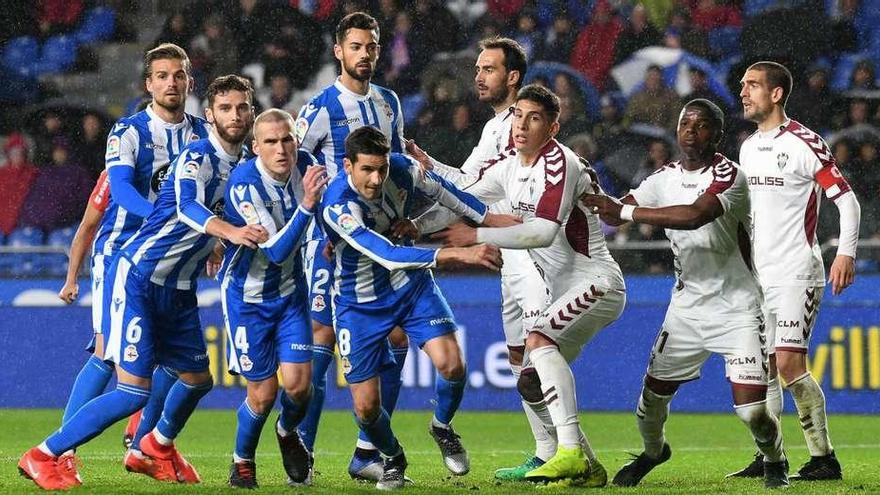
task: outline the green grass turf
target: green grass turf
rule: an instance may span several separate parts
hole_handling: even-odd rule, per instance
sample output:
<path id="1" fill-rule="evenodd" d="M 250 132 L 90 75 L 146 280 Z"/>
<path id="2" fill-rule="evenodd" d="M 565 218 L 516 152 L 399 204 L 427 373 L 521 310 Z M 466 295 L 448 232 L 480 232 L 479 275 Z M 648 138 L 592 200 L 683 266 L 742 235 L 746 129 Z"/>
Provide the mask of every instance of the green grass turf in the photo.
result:
<path id="1" fill-rule="evenodd" d="M 411 463 L 407 473 L 416 483 L 404 492 L 414 494 L 479 493 L 490 494 L 537 493 L 568 493 L 585 489 L 540 489 L 528 484 L 494 482 L 493 469 L 519 463 L 531 446 L 522 414 L 462 412 L 454 421 L 470 454 L 473 469 L 467 476 L 451 479 L 427 431 L 430 412 L 396 412 L 393 423 Z M 764 490 L 760 480 L 723 480 L 724 475 L 749 463 L 754 448 L 744 427 L 732 413 L 727 415 L 701 415 L 671 414 L 666 435 L 672 446 L 673 458 L 650 474 L 636 489 L 605 488 L 614 492 L 631 494 L 656 493 L 759 493 Z M 122 469 L 121 423 L 79 450 L 85 486 L 75 491 L 81 493 L 233 493 L 226 483 L 235 432 L 234 411 L 198 410 L 177 442 L 182 452 L 199 470 L 205 482 L 196 486 L 178 486 L 160 483 L 139 475 L 128 474 Z M 376 493 L 371 485 L 353 483 L 345 473 L 356 435 L 350 413 L 335 411 L 325 413 L 319 434 L 316 467 L 319 473 L 312 488 L 287 488 L 271 426 L 266 426 L 257 456 L 260 493 L 319 494 Z M 845 478 L 842 482 L 796 483 L 787 494 L 880 493 L 880 416 L 832 416 L 831 429 Z M 16 463 L 22 452 L 39 442 L 56 426 L 62 412 L 55 410 L 0 410 L 0 493 L 38 493 L 37 487 L 17 474 Z M 580 419 L 610 477 L 628 460 L 627 451 L 640 452 L 640 441 L 633 415 L 621 413 L 586 413 Z M 788 414 L 783 420 L 788 452 L 794 470 L 809 457 L 795 417 Z"/>

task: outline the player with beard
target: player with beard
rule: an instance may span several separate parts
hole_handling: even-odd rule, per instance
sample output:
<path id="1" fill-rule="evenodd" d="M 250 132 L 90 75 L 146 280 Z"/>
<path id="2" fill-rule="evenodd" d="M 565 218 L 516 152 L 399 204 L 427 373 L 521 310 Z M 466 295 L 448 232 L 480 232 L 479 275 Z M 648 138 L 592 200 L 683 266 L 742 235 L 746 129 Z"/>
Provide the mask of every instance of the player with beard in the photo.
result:
<path id="1" fill-rule="evenodd" d="M 418 159 L 423 168 L 437 172 L 440 176 L 462 186 L 470 182 L 468 176 L 476 176 L 485 163 L 513 146 L 510 132 L 517 95 L 527 70 L 527 60 L 522 47 L 514 40 L 507 38 L 489 38 L 480 43 L 481 51 L 476 62 L 475 85 L 479 100 L 491 106 L 496 115 L 484 125 L 480 141 L 460 168 L 450 167 L 436 161 L 412 143 L 407 143 L 407 149 L 413 157 Z M 513 376 L 520 377 L 526 334 L 549 303 L 546 286 L 526 250 L 501 249 L 504 263 L 501 269 L 502 324 L 508 349 L 508 356 Z M 541 465 L 556 452 L 556 438 L 543 425 L 532 409 L 523 400 L 522 405 L 528 419 L 536 445 L 535 453 L 518 466 L 498 469 L 495 473 L 495 478 L 509 480 L 524 480 L 525 473 Z M 414 223 L 417 230 L 424 220 L 426 224 L 435 222 L 435 216 L 448 215 L 449 211 L 435 206 Z M 491 207 L 492 213 L 512 213 L 502 200 Z M 414 231 L 410 236 L 419 237 Z"/>
<path id="2" fill-rule="evenodd" d="M 363 11 L 345 16 L 336 26 L 334 55 L 340 63 L 341 73 L 337 80 L 314 97 L 299 113 L 295 131 L 303 149 L 312 153 L 325 167 L 329 179 L 343 173 L 344 140 L 354 130 L 366 126 L 378 128 L 388 138 L 392 152 L 403 152 L 403 118 L 398 97 L 393 91 L 371 83 L 380 51 L 378 22 Z M 314 223 L 309 230 L 304 251 L 304 265 L 310 290 L 309 298 L 314 340 L 313 357 L 313 395 L 306 418 L 300 425 L 300 435 L 308 448 L 313 451 L 325 394 L 327 369 L 332 360 L 335 341 L 330 303 L 331 289 L 334 285 L 334 268 L 321 254 L 327 245 L 324 233 Z M 382 405 L 389 413 L 393 412 L 401 386 L 401 373 L 408 352 L 409 344 L 405 334 L 398 327 L 389 336 L 396 364 L 380 373 Z M 383 463 L 378 451 L 364 433 L 360 433 L 356 448 L 349 466 L 349 473 L 353 478 L 376 481 L 383 475 Z"/>
<path id="3" fill-rule="evenodd" d="M 176 160 L 166 186 L 161 188 L 154 208 L 140 228 L 119 252 L 109 270 L 113 285 L 110 295 L 103 303 L 109 311 L 109 321 L 103 329 L 109 330 L 105 359 L 115 363 L 118 380 L 117 388 L 94 399 L 79 409 L 67 423 L 38 446 L 27 451 L 18 462 L 20 471 L 44 489 L 68 489 L 82 483 L 62 475 L 58 456 L 92 439 L 118 420 L 143 407 L 150 397 L 152 372 L 157 365 L 167 367 L 179 375 L 167 396 L 159 423 L 138 443 L 151 469 L 144 473 L 161 480 L 194 483 L 201 481 L 198 472 L 177 452 L 173 442 L 200 400 L 212 387 L 208 358 L 197 307 L 196 282 L 217 237 L 252 248 L 269 238 L 262 226 L 235 227 L 219 218 L 215 213 L 222 210 L 225 185 L 232 167 L 239 161 L 243 142 L 250 130 L 253 121 L 252 88 L 247 80 L 237 76 L 224 76 L 212 82 L 207 91 L 209 106 L 205 113 L 213 127 L 208 139 L 196 141 L 186 148 Z"/>
<path id="4" fill-rule="evenodd" d="M 188 93 L 192 88 L 191 66 L 186 52 L 175 44 L 161 44 L 144 54 L 144 85 L 153 98 L 145 109 L 116 123 L 107 140 L 105 174 L 110 187 L 92 198 L 101 198 L 102 204 L 88 203 L 98 209 L 87 220 L 94 223 L 95 230 L 87 242 L 93 244 L 91 257 L 93 337 L 86 348 L 92 353 L 74 381 L 61 423 L 66 423 L 79 408 L 102 393 L 112 376 L 113 367 L 104 362 L 104 342 L 102 327 L 106 308 L 102 305 L 105 275 L 116 252 L 140 226 L 151 210 L 161 181 L 170 163 L 188 143 L 208 136 L 209 128 L 205 120 L 185 113 L 184 104 Z M 160 400 L 178 377 L 160 367 L 154 378 L 154 392 Z M 75 481 L 79 478 L 76 469 L 77 461 L 71 451 L 61 457 L 68 478 Z M 136 413 L 126 429 L 125 446 L 130 445 L 138 424 Z M 161 408 L 161 399 L 156 408 L 146 407 L 146 425 L 155 421 Z"/>

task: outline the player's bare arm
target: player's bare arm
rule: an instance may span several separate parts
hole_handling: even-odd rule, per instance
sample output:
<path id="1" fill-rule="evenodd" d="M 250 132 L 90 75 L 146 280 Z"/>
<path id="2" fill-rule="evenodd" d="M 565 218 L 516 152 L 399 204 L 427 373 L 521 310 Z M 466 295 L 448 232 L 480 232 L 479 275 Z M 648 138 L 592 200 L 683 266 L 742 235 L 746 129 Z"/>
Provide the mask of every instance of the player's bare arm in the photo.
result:
<path id="1" fill-rule="evenodd" d="M 620 225 L 629 219 L 623 217 L 631 217 L 632 221 L 654 225 L 659 227 L 682 230 L 695 230 L 721 216 L 724 212 L 721 203 L 713 193 L 705 193 L 690 205 L 681 205 L 657 208 L 639 207 L 631 196 L 625 196 L 632 202 L 624 202 L 605 195 L 587 193 L 581 196 L 581 201 L 590 208 L 593 213 L 599 214 L 603 221 L 611 225 Z"/>
<path id="2" fill-rule="evenodd" d="M 457 263 L 484 267 L 494 271 L 500 270 L 502 263 L 500 251 L 497 247 L 486 244 L 482 244 L 474 246 L 461 248 L 459 247 L 453 247 L 441 248 L 437 256 L 437 263 L 438 267 L 442 267 L 451 264 Z"/>
<path id="3" fill-rule="evenodd" d="M 68 268 L 65 283 L 58 295 L 61 300 L 68 304 L 72 303 L 78 298 L 79 289 L 77 278 L 84 260 L 94 239 L 96 233 L 101 220 L 103 217 L 103 212 L 95 208 L 89 203 L 72 241 L 70 248 Z"/>

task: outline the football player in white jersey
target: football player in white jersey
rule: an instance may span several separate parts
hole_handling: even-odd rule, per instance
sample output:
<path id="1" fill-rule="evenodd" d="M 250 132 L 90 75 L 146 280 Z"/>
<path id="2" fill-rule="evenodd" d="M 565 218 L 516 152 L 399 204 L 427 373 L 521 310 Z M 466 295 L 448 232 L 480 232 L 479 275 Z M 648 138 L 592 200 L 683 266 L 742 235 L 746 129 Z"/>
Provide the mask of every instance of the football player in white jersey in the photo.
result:
<path id="1" fill-rule="evenodd" d="M 784 108 L 792 87 L 792 76 L 785 67 L 777 63 L 764 61 L 750 65 L 741 81 L 741 96 L 746 118 L 758 124 L 758 130 L 742 144 L 740 155 L 741 167 L 748 177 L 752 201 L 754 228 L 755 265 L 765 298 L 764 310 L 769 332 L 771 380 L 768 391 L 768 404 L 772 414 L 779 416 L 782 410 L 782 383 L 792 393 L 811 458 L 791 479 L 812 480 L 841 479 L 842 473 L 828 434 L 824 393 L 806 366 L 807 350 L 825 285 L 825 272 L 816 230 L 822 189 L 839 210 L 839 245 L 828 279 L 833 295 L 839 294 L 854 281 L 854 261 L 858 239 L 860 207 L 857 199 L 839 170 L 828 146 L 821 137 L 787 116 Z M 755 476 L 761 460 L 757 455 L 751 465 L 733 476 Z"/>
<path id="2" fill-rule="evenodd" d="M 459 222 L 436 236 L 451 245 L 462 246 L 483 242 L 510 249 L 526 249 L 540 270 L 549 289 L 552 302 L 528 332 L 522 372 L 518 381 L 518 388 L 523 398 L 558 438 L 556 452 L 546 463 L 526 473 L 525 480 L 584 484 L 588 486 L 603 486 L 608 478 L 578 423 L 574 378 L 569 365 L 597 332 L 619 318 L 625 303 L 625 284 L 619 267 L 608 251 L 597 216 L 583 209 L 577 202 L 581 193 L 598 188 L 588 169 L 574 152 L 552 139 L 558 131 L 559 101 L 555 94 L 540 86 L 528 85 L 518 92 L 512 127 L 513 148 L 486 163 L 473 184 L 464 189 L 488 203 L 505 201 L 512 212 L 523 217 L 523 224 L 500 228 L 472 228 Z"/>
<path id="3" fill-rule="evenodd" d="M 768 376 L 765 329 L 761 308 L 761 290 L 752 268 L 750 233 L 752 224 L 747 179 L 738 166 L 716 151 L 723 135 L 723 113 L 715 104 L 703 99 L 695 99 L 686 104 L 680 115 L 677 136 L 683 158 L 660 168 L 620 201 L 601 194 L 585 194 L 581 199 L 609 225 L 619 225 L 627 221 L 635 221 L 665 228 L 674 253 L 676 281 L 663 325 L 654 344 L 636 412 L 638 426 L 644 443 L 644 451 L 618 472 L 612 483 L 621 486 L 636 486 L 651 469 L 671 458 L 671 450 L 664 436 L 664 426 L 674 394 L 682 383 L 699 378 L 701 367 L 712 352 L 725 357 L 727 377 L 731 384 L 736 414 L 749 428 L 765 461 L 765 486 L 772 488 L 787 485 L 787 464 L 782 449 L 782 438 L 778 421 L 767 409 L 766 398 Z"/>
<path id="4" fill-rule="evenodd" d="M 525 50 L 515 41 L 508 38 L 488 38 L 480 43 L 481 51 L 476 62 L 475 86 L 480 100 L 492 106 L 496 115 L 485 124 L 479 142 L 460 169 L 438 163 L 413 143 L 408 143 L 407 149 L 413 157 L 418 159 L 425 169 L 433 170 L 446 179 L 461 185 L 473 180 L 468 175 L 476 175 L 484 163 L 513 146 L 510 130 L 517 94 L 527 69 Z M 504 250 L 501 256 L 506 260 L 501 270 L 502 310 L 502 324 L 508 349 L 508 356 L 512 373 L 517 379 L 520 375 L 526 334 L 549 303 L 546 286 L 526 250 Z M 495 478 L 507 480 L 522 480 L 527 472 L 542 464 L 553 455 L 556 449 L 556 441 L 527 404 L 522 403 L 536 443 L 535 453 L 518 466 L 495 470 Z M 490 208 L 495 213 L 510 213 L 503 200 Z M 436 206 L 423 217 L 431 218 L 440 206 Z"/>

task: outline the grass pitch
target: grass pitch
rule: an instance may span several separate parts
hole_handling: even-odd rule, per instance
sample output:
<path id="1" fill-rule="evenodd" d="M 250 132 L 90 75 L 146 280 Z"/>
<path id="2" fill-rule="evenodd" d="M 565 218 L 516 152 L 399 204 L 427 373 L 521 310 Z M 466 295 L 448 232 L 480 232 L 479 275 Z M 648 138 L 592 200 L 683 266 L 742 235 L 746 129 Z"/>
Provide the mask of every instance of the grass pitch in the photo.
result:
<path id="1" fill-rule="evenodd" d="M 518 464 L 532 448 L 523 414 L 462 412 L 454 423 L 469 451 L 473 470 L 466 476 L 452 478 L 442 464 L 439 454 L 427 431 L 430 412 L 396 412 L 393 423 L 410 461 L 407 473 L 416 483 L 402 493 L 416 494 L 466 494 L 569 493 L 586 489 L 539 489 L 530 484 L 496 482 L 493 477 L 494 468 Z M 761 480 L 723 480 L 726 473 L 745 466 L 754 450 L 747 431 L 732 412 L 727 415 L 693 415 L 672 413 L 666 432 L 674 454 L 669 462 L 653 470 L 636 489 L 604 488 L 615 493 L 638 494 L 678 493 L 682 494 L 759 493 L 764 490 Z M 189 486 L 166 484 L 125 472 L 122 467 L 121 422 L 79 450 L 85 484 L 74 493 L 242 493 L 226 485 L 235 432 L 235 412 L 224 410 L 197 410 L 177 444 L 186 457 L 197 467 L 204 480 L 201 485 Z M 325 411 L 317 445 L 315 485 L 307 488 L 287 488 L 271 425 L 274 415 L 265 429 L 257 456 L 259 493 L 322 494 L 376 493 L 372 486 L 351 481 L 346 471 L 355 440 L 355 427 L 349 412 Z M 843 482 L 795 483 L 787 494 L 880 493 L 880 416 L 834 416 L 830 420 L 832 438 L 845 473 Z M 19 476 L 15 466 L 21 454 L 58 426 L 61 410 L 20 410 L 0 409 L 0 493 L 40 493 L 33 483 Z M 628 452 L 641 452 L 639 435 L 631 413 L 586 413 L 580 419 L 610 477 L 628 460 Z M 788 414 L 783 421 L 788 454 L 794 471 L 809 457 L 795 417 Z"/>

